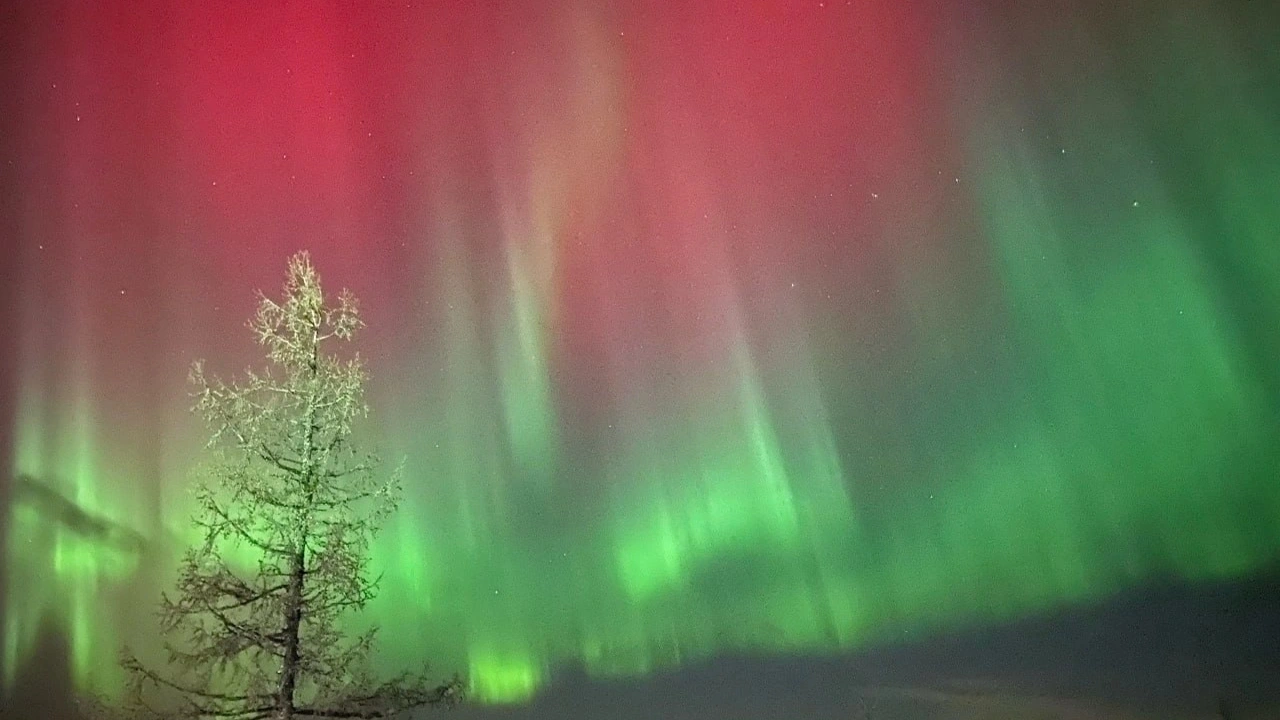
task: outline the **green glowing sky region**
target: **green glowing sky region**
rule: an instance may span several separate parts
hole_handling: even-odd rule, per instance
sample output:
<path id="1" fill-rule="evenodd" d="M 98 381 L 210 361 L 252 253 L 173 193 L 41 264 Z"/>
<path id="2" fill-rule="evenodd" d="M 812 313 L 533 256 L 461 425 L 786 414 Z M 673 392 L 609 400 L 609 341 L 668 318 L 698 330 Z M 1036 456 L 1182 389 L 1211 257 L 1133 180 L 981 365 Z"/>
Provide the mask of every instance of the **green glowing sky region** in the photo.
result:
<path id="1" fill-rule="evenodd" d="M 11 460 L 0 664 L 6 687 L 23 673 L 50 627 L 65 636 L 75 684 L 113 694 L 123 687 L 113 661 L 122 642 L 156 651 L 152 608 L 192 533 L 188 492 L 204 440 L 184 383 L 192 359 L 228 376 L 257 361 L 247 321 L 258 289 L 276 292 L 291 252 L 307 248 L 331 291 L 348 286 L 362 302 L 373 414 L 360 433 L 406 471 L 406 497 L 374 548 L 382 593 L 352 626 L 382 625 L 379 667 L 388 672 L 428 659 L 443 672 L 459 669 L 483 703 L 524 703 L 570 667 L 604 679 L 673 670 L 726 654 L 841 654 L 924 633 L 1030 617 L 1153 584 L 1245 577 L 1280 560 L 1280 59 L 1280 17 L 1264 3 L 1163 2 L 949 3 L 879 0 L 848 3 L 561 3 L 512 12 L 443 3 L 355 12 L 320 3 L 221 14 L 198 4 L 149 0 L 158 12 L 24 10 L 14 138 L 16 297 Z"/>

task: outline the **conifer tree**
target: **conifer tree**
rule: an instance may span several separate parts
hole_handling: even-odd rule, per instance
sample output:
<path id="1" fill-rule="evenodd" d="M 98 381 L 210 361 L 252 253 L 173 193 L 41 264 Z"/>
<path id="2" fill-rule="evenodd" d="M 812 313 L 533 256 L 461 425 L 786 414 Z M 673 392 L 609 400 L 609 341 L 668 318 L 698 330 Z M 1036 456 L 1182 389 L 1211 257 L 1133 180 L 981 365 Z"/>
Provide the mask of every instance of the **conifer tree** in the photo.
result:
<path id="1" fill-rule="evenodd" d="M 210 424 L 210 457 L 197 490 L 194 523 L 202 538 L 181 560 L 175 592 L 162 597 L 160 617 L 169 662 L 166 671 L 153 670 L 129 654 L 124 661 L 132 679 L 130 697 L 137 707 L 165 717 L 288 720 L 295 718 L 373 718 L 393 716 L 423 706 L 450 705 L 462 699 L 458 678 L 440 685 L 429 681 L 424 671 L 378 682 L 368 670 L 376 629 L 350 636 L 345 621 L 375 596 L 376 584 L 367 571 L 371 540 L 399 500 L 400 472 L 380 479 L 378 457 L 353 443 L 354 424 L 369 412 L 362 395 L 368 377 L 360 356 L 337 353 L 362 326 L 355 298 L 346 289 L 330 304 L 306 252 L 291 257 L 281 299 L 260 295 L 257 313 L 249 325 L 266 354 L 267 367 L 229 383 L 208 375 L 199 361 L 192 368 L 196 410 Z"/>

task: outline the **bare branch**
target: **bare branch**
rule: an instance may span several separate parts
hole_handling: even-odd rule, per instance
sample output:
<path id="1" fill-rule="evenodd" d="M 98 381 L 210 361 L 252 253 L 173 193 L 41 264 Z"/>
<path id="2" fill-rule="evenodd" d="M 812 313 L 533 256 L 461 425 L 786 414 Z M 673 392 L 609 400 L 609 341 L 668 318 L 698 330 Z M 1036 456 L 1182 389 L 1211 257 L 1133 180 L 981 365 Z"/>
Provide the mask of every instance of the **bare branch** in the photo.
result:
<path id="1" fill-rule="evenodd" d="M 138 674 L 155 683 L 178 691 L 187 696 L 197 697 L 224 702 L 249 702 L 270 699 L 269 696 L 257 696 L 216 693 L 188 686 L 175 682 L 148 669 L 130 655 L 122 660 L 122 664 L 126 669 Z"/>

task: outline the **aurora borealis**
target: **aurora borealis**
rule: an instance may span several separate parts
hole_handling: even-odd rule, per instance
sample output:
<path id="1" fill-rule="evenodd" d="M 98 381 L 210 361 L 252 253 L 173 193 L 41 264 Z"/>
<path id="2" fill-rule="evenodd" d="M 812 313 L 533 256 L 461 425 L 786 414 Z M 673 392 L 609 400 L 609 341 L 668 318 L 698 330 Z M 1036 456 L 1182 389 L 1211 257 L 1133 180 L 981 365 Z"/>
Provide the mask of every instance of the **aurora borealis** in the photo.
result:
<path id="1" fill-rule="evenodd" d="M 329 288 L 349 287 L 361 300 L 373 415 L 364 431 L 386 459 L 405 458 L 407 496 L 375 552 L 383 589 L 365 618 L 381 624 L 384 669 L 429 659 L 444 672 L 461 670 L 484 703 L 524 703 L 569 667 L 599 678 L 646 676 L 737 653 L 783 656 L 854 652 L 898 637 L 1014 620 L 1172 579 L 1186 583 L 1248 576 L 1280 560 L 1280 11 L 1260 2 L 1058 0 L 1052 3 L 906 1 L 431 3 L 146 2 L 23 3 L 4 19 L 3 255 L 10 319 L 0 406 L 6 425 L 2 682 L 14 684 L 46 631 L 64 637 L 75 685 L 113 692 L 119 643 L 148 644 L 152 608 L 188 535 L 190 474 L 204 439 L 184 382 L 195 358 L 224 375 L 260 362 L 247 329 L 257 290 L 276 291 L 289 254 L 307 248 Z"/>

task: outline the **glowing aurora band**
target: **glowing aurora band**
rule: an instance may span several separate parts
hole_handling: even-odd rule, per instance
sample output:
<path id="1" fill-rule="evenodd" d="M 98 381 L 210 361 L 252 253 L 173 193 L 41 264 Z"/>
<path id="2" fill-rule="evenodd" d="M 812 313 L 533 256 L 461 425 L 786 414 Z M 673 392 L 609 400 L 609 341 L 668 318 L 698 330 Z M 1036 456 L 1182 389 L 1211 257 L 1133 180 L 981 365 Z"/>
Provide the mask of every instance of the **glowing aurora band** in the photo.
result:
<path id="1" fill-rule="evenodd" d="M 1107 596 L 1156 578 L 1209 579 L 1247 574 L 1280 555 L 1276 388 L 1280 388 L 1280 187 L 1275 68 L 1248 58 L 1233 38 L 1264 26 L 1186 2 L 1142 27 L 1016 10 L 999 22 L 929 27 L 925 7 L 885 0 L 815 17 L 748 17 L 732 32 L 751 57 L 726 52 L 718 13 L 649 20 L 579 11 L 541 23 L 486 26 L 417 9 L 387 25 L 422 30 L 411 42 L 325 15 L 291 18 L 302 48 L 254 56 L 234 79 L 217 62 L 191 70 L 191 84 L 114 77 L 173 113 L 176 130 L 151 133 L 209 155 L 158 166 L 143 198 L 114 194 L 95 155 L 139 158 L 149 136 L 122 149 L 92 105 L 55 123 L 25 161 L 33 185 L 67 186 L 56 203 L 24 199 L 22 318 L 13 477 L 34 478 L 93 518 L 131 527 L 148 540 L 142 549 L 99 543 L 20 498 L 10 510 L 2 667 L 7 687 L 23 674 L 47 627 L 66 636 L 71 676 L 81 687 L 116 688 L 115 645 L 150 637 L 144 599 L 164 588 L 169 556 L 184 543 L 183 475 L 199 445 L 184 428 L 181 368 L 206 354 L 233 368 L 250 360 L 241 324 L 255 286 L 274 287 L 284 256 L 307 245 L 331 282 L 354 287 L 369 309 L 375 434 L 388 457 L 406 456 L 411 492 L 374 552 L 385 583 L 363 621 L 382 624 L 386 670 L 421 659 L 468 672 L 478 698 L 519 703 L 573 662 L 600 676 L 644 674 L 735 651 L 771 653 L 852 651 L 897 632 L 993 622 Z M 207 109 L 229 99 L 283 102 L 265 117 L 232 111 L 249 128 L 226 133 Z M 139 231 L 129 257 L 163 256 L 165 272 L 142 274 L 101 239 L 120 223 Z M 189 8 L 177 28 L 227 33 L 227 54 L 256 46 L 251 25 L 222 26 Z M 103 86 L 89 64 L 62 80 L 56 55 L 29 93 Z M 433 67 L 451 81 L 422 90 L 440 112 L 423 116 L 421 97 L 393 89 L 417 76 L 397 68 Z M 927 94 L 901 60 L 954 69 L 943 99 Z M 858 125 L 786 125 L 843 96 Z M 144 372 L 117 386 L 139 358 L 155 355 L 164 389 L 140 401 Z M 937 133 L 961 150 L 954 174 L 919 156 Z M 350 39 L 387 41 L 368 66 L 347 67 Z M 938 256 L 978 258 L 958 294 Z M 79 42 L 131 48 L 134 31 L 96 36 L 81 24 Z M 916 47 L 886 28 L 921 22 L 935 42 Z M 164 300 L 117 308 L 124 284 Z M 287 104 L 265 79 L 288 61 Z M 146 224 L 112 207 L 164 206 Z M 197 330 L 160 334 L 178 308 Z M 69 171 L 44 167 L 41 153 L 78 158 Z M 370 77 L 367 93 L 352 101 L 353 77 Z M 375 242 L 328 236 L 330 223 Z M 165 45 L 177 68 L 199 61 Z M 1167 66 L 1213 69 L 1164 78 Z M 360 118 L 364 102 L 388 117 Z"/>

